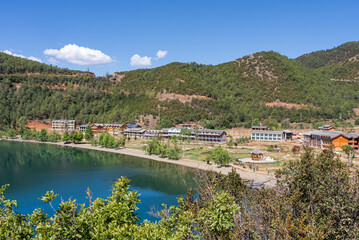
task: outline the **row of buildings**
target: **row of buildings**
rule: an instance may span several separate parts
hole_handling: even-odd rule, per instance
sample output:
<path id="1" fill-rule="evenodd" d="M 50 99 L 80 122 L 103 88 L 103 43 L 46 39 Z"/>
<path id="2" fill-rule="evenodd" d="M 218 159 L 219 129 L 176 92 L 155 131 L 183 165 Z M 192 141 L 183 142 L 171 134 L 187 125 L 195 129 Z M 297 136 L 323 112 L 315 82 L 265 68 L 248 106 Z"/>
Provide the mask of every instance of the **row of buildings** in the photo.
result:
<path id="1" fill-rule="evenodd" d="M 303 144 L 310 147 L 326 149 L 332 147 L 336 150 L 342 150 L 342 146 L 347 145 L 352 146 L 355 150 L 359 150 L 359 135 L 351 133 L 344 133 L 340 131 L 336 131 L 335 127 L 330 124 L 319 127 L 318 126 L 318 130 L 310 131 L 303 134 Z M 288 130 L 278 131 L 271 131 L 268 127 L 264 126 L 253 126 L 251 134 L 251 140 L 260 141 L 271 141 L 276 142 L 291 139 L 294 133 Z"/>
<path id="2" fill-rule="evenodd" d="M 150 130 L 142 128 L 136 124 L 101 124 L 95 123 L 90 125 L 94 133 L 98 134 L 103 132 L 107 132 L 114 135 L 123 135 L 127 137 L 132 137 L 148 139 L 156 137 L 167 139 L 173 136 L 177 136 L 179 137 L 183 135 L 182 129 L 187 129 L 186 133 L 186 137 L 192 140 L 196 140 L 201 142 L 216 143 L 225 143 L 227 135 L 226 131 L 221 130 L 199 129 L 197 130 L 191 126 L 180 127 L 164 128 L 160 130 Z M 77 130 L 75 120 L 52 120 L 52 129 L 56 131 L 68 131 Z M 80 125 L 78 129 L 84 133 L 88 125 Z"/>

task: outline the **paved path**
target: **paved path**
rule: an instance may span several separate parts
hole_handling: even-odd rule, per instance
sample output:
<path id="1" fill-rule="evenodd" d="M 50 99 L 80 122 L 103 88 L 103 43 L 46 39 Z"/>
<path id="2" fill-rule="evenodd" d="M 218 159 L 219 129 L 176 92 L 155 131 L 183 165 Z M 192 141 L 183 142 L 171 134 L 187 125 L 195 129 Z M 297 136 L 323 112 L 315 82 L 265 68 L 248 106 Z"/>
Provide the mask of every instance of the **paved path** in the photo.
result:
<path id="1" fill-rule="evenodd" d="M 121 154 L 143 158 L 150 159 L 157 161 L 180 165 L 183 166 L 207 171 L 210 170 L 226 175 L 234 169 L 238 173 L 239 173 L 242 179 L 250 180 L 256 182 L 261 183 L 269 187 L 274 187 L 276 183 L 275 178 L 273 174 L 266 174 L 255 172 L 253 172 L 250 170 L 247 171 L 239 168 L 233 165 L 225 166 L 220 167 L 220 166 L 213 164 L 209 165 L 205 162 L 186 159 L 174 160 L 170 160 L 166 158 L 161 158 L 156 155 L 149 155 L 144 152 L 140 150 L 124 148 L 118 149 L 111 149 L 100 146 L 93 146 L 89 144 L 75 144 L 71 143 L 69 144 L 65 144 L 62 142 L 52 143 L 54 142 L 40 142 L 33 140 L 9 139 L 2 139 L 4 140 L 17 142 L 38 143 L 55 145 L 65 147 L 69 147 L 85 149 L 101 151 L 114 153 Z"/>

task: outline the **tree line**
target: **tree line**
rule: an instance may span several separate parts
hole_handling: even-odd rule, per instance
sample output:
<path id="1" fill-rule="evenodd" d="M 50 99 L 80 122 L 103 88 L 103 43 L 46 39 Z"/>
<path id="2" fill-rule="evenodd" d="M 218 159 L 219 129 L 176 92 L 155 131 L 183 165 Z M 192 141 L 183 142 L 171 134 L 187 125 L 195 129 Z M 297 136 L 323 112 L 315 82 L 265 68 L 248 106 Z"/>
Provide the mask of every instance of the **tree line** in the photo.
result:
<path id="1" fill-rule="evenodd" d="M 26 216 L 15 211 L 16 201 L 5 198 L 7 184 L 0 188 L 0 237 L 4 239 L 48 239 L 52 238 L 67 239 L 225 239 L 359 239 L 359 180 L 358 170 L 345 164 L 330 150 L 326 150 L 316 156 L 310 149 L 305 148 L 300 160 L 287 162 L 286 167 L 276 173 L 277 186 L 273 188 L 247 188 L 238 174 L 233 171 L 226 176 L 213 172 L 199 173 L 198 190 L 196 198 L 193 190 L 189 189 L 187 195 L 179 198 L 177 206 L 165 206 L 158 214 L 161 220 L 154 222 L 145 220 L 141 223 L 137 213 L 140 198 L 138 192 L 129 190 L 130 179 L 120 178 L 111 188 L 111 195 L 105 199 L 101 198 L 93 199 L 91 190 L 87 190 L 88 201 L 87 205 L 78 203 L 74 200 L 63 201 L 59 206 L 53 206 L 51 201 L 60 196 L 52 191 L 47 192 L 39 199 L 53 207 L 53 215 L 46 215 L 42 209 L 36 209 L 30 214 Z"/>

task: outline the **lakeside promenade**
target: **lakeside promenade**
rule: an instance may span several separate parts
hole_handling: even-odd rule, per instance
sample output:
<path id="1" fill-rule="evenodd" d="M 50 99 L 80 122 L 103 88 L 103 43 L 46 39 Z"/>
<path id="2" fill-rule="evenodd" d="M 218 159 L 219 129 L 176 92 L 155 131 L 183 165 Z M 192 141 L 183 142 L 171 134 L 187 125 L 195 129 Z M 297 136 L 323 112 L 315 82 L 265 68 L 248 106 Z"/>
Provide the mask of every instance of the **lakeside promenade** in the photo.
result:
<path id="1" fill-rule="evenodd" d="M 273 174 L 265 174 L 257 172 L 253 172 L 240 169 L 236 166 L 230 164 L 227 166 L 220 166 L 212 163 L 211 166 L 205 162 L 186 159 L 175 160 L 171 160 L 167 158 L 162 158 L 156 155 L 150 155 L 140 150 L 124 148 L 112 149 L 100 146 L 94 146 L 90 144 L 82 144 L 84 143 L 76 144 L 72 143 L 66 144 L 62 142 L 42 142 L 34 140 L 10 139 L 1 139 L 5 141 L 30 143 L 55 145 L 63 147 L 68 147 L 100 151 L 126 155 L 142 158 L 179 165 L 191 168 L 207 171 L 212 171 L 227 175 L 233 169 L 239 174 L 243 180 L 247 180 L 262 184 L 268 187 L 274 187 L 276 183 L 275 178 Z"/>

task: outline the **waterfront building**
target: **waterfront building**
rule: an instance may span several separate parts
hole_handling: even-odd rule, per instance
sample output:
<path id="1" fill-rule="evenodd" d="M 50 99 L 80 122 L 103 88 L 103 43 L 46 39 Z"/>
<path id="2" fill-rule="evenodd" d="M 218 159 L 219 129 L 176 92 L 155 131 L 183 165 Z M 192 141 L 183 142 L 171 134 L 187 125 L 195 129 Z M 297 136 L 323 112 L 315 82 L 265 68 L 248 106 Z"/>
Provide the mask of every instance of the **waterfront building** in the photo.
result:
<path id="1" fill-rule="evenodd" d="M 79 126 L 79 130 L 83 132 L 84 134 L 85 132 L 85 131 L 88 125 L 86 123 L 85 125 L 81 125 Z"/>
<path id="2" fill-rule="evenodd" d="M 220 130 L 201 129 L 197 132 L 196 134 L 194 130 L 193 132 L 195 139 L 197 136 L 197 140 L 201 142 L 218 143 L 225 143 L 226 141 L 227 134 L 226 131 Z"/>
<path id="3" fill-rule="evenodd" d="M 145 136 L 146 129 L 140 128 L 128 128 L 123 131 L 123 135 L 127 137 L 131 137 L 144 138 Z"/>
<path id="4" fill-rule="evenodd" d="M 159 139 L 161 131 L 159 130 L 146 130 L 145 134 L 145 138 L 148 139 L 158 137 Z"/>
<path id="5" fill-rule="evenodd" d="M 52 130 L 55 131 L 71 131 L 76 130 L 76 121 L 74 120 L 52 120 Z"/>
<path id="6" fill-rule="evenodd" d="M 197 138 L 197 141 L 203 142 L 216 143 L 225 143 L 227 135 L 226 131 L 220 130 L 200 129 L 196 130 L 192 128 L 185 128 L 189 130 L 190 130 L 190 134 L 186 137 L 190 138 L 190 140 L 195 141 Z M 174 128 L 164 128 L 159 131 L 159 137 L 162 138 L 171 138 L 172 136 L 176 136 L 180 137 L 182 136 L 181 131 L 183 128 L 176 128 L 172 127 Z"/>
<path id="7" fill-rule="evenodd" d="M 101 133 L 103 132 L 105 128 L 105 124 L 97 123 L 95 123 L 91 125 L 92 129 L 92 131 L 96 134 Z"/>
<path id="8" fill-rule="evenodd" d="M 128 128 L 127 125 L 123 124 L 115 124 L 111 123 L 113 124 L 104 124 L 104 131 L 106 131 L 111 134 L 116 135 L 122 134 L 123 131 Z"/>
<path id="9" fill-rule="evenodd" d="M 350 145 L 351 146 L 356 150 L 358 150 L 358 146 L 359 136 L 358 134 L 346 134 L 340 131 L 330 131 L 317 130 L 313 131 L 309 131 L 311 132 L 304 133 L 304 145 L 312 147 L 326 149 L 330 147 L 331 146 L 333 146 L 335 150 L 342 150 L 342 146 L 346 145 Z"/>

